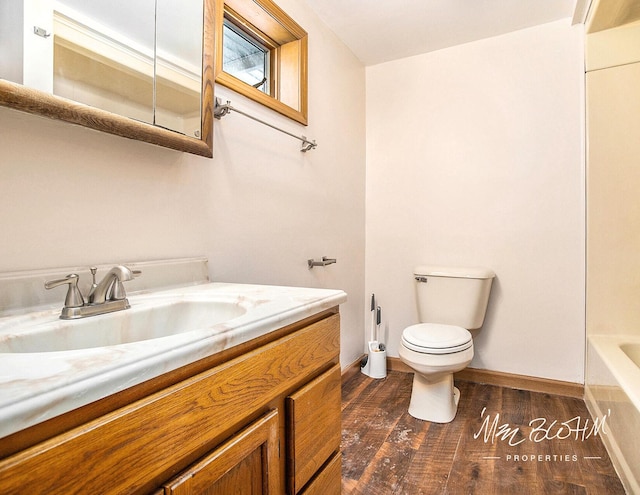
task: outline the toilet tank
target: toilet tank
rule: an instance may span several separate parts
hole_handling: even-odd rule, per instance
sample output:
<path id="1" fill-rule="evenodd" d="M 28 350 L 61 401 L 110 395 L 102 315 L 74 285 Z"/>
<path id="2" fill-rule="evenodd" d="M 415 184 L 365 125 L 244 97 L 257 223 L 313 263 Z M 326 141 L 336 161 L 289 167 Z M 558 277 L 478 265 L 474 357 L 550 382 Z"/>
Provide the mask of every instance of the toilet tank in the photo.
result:
<path id="1" fill-rule="evenodd" d="M 436 323 L 460 326 L 469 330 L 480 328 L 483 324 L 493 279 L 495 275 L 492 270 L 484 268 L 465 268 L 434 266 L 417 266 L 414 271 L 415 284 L 419 319 L 421 323 Z"/>

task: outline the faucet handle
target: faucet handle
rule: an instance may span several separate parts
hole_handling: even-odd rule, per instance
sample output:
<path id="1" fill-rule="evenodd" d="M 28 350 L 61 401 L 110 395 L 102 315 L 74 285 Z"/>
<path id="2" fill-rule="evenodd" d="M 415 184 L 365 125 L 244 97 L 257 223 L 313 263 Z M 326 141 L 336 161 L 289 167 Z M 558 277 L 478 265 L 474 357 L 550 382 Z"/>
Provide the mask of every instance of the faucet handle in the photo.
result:
<path id="1" fill-rule="evenodd" d="M 82 295 L 77 286 L 79 278 L 78 274 L 68 274 L 65 278 L 46 281 L 44 285 L 47 290 L 66 284 L 69 285 L 65 300 L 65 307 L 80 307 L 84 305 L 84 300 Z"/>

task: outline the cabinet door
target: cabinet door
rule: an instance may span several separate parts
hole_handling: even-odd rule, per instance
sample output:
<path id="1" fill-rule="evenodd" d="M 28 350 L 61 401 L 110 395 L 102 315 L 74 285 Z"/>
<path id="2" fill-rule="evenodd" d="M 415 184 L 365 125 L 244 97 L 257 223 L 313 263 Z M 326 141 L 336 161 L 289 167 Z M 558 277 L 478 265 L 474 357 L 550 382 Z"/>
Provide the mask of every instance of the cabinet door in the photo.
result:
<path id="1" fill-rule="evenodd" d="M 278 437 L 278 412 L 273 410 L 234 436 L 203 459 L 164 486 L 165 495 L 227 495 L 231 494 L 254 495 L 264 494 L 275 495 L 279 492 L 280 480 Z"/>
<path id="2" fill-rule="evenodd" d="M 323 465 L 332 454 L 339 451 L 341 438 L 341 375 L 340 366 L 336 365 L 328 371 L 291 395 L 287 399 L 287 447 L 288 463 L 289 467 L 288 480 L 289 489 L 291 493 L 297 493 L 314 475 Z"/>

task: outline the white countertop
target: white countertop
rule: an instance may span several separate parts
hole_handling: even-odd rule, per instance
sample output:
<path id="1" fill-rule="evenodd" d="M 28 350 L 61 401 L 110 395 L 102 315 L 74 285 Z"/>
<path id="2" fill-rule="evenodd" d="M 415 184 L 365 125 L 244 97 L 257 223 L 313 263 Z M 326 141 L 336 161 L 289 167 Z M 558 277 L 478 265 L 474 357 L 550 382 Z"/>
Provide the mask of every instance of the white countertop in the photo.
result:
<path id="1" fill-rule="evenodd" d="M 218 283 L 205 284 L 130 296 L 129 300 L 132 307 L 160 294 L 164 297 L 181 298 L 224 298 L 244 307 L 246 312 L 236 318 L 205 328 L 160 338 L 110 346 L 64 351 L 24 353 L 0 353 L 0 438 L 113 394 L 203 358 L 245 342 L 345 302 L 347 297 L 343 291 L 338 290 Z M 19 325 L 28 315 L 14 315 L 0 318 L 0 339 L 11 332 L 12 324 Z M 39 312 L 37 316 L 58 319 L 60 307 Z"/>

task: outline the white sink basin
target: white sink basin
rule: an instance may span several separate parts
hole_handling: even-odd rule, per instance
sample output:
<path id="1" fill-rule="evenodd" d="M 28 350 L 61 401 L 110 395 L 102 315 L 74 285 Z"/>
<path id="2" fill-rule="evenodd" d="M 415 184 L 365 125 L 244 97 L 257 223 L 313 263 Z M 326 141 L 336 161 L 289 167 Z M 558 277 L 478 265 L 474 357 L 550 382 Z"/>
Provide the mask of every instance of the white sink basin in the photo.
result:
<path id="1" fill-rule="evenodd" d="M 11 321 L 10 331 L 0 332 L 0 353 L 36 353 L 75 350 L 118 345 L 165 337 L 201 329 L 207 329 L 238 317 L 246 313 L 246 307 L 235 302 L 194 298 L 181 300 L 161 299 L 154 300 L 131 301 L 131 309 L 74 320 L 61 320 L 57 318 L 59 312 L 44 312 Z M 4 325 L 0 325 L 0 331 Z"/>

